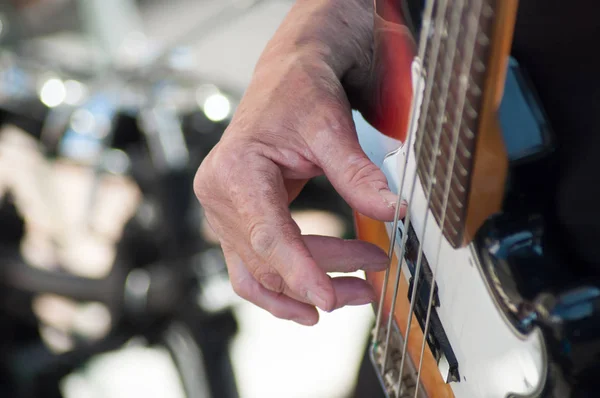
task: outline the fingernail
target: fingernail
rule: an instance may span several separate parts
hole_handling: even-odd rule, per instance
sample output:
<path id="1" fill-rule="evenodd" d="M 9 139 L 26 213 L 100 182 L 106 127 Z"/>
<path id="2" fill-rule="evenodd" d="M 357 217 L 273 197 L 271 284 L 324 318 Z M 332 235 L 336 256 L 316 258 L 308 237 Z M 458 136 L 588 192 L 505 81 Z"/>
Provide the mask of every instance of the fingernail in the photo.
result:
<path id="1" fill-rule="evenodd" d="M 370 263 L 364 265 L 361 269 L 367 271 L 380 271 L 385 269 L 389 266 L 390 262 L 387 258 L 386 261 L 374 261 Z"/>
<path id="2" fill-rule="evenodd" d="M 329 307 L 327 301 L 316 293 L 309 291 L 306 294 L 307 299 L 314 305 L 324 311 L 329 311 Z"/>
<path id="3" fill-rule="evenodd" d="M 369 304 L 375 301 L 375 298 L 373 297 L 361 297 L 353 300 L 349 301 L 346 305 L 354 306 L 363 305 Z"/>
<path id="4" fill-rule="evenodd" d="M 388 267 L 390 263 L 390 260 L 387 254 L 382 253 L 381 256 L 373 256 L 373 258 L 367 263 L 363 265 L 360 269 L 367 271 L 375 271 L 384 269 Z"/>
<path id="5" fill-rule="evenodd" d="M 395 207 L 396 203 L 397 203 L 398 195 L 395 194 L 388 189 L 383 189 L 379 191 L 379 193 L 382 197 L 389 207 Z"/>
<path id="6" fill-rule="evenodd" d="M 314 321 L 309 318 L 299 317 L 297 317 L 292 319 L 292 321 L 293 321 L 304 326 L 312 326 L 314 325 Z"/>

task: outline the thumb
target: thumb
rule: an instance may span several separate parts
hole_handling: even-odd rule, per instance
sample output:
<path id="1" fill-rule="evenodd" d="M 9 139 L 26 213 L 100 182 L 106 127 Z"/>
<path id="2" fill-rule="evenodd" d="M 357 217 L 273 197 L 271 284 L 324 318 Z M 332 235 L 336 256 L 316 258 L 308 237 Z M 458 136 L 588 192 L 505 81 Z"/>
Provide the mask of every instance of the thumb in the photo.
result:
<path id="1" fill-rule="evenodd" d="M 369 217 L 384 221 L 391 221 L 394 217 L 397 195 L 390 191 L 387 180 L 383 172 L 372 162 L 368 158 L 360 146 L 356 133 L 350 109 L 337 117 L 335 127 L 319 135 L 319 140 L 311 149 L 325 174 L 338 192 L 348 203 L 352 208 Z M 400 215 L 403 218 L 405 211 L 405 205 L 403 202 Z"/>

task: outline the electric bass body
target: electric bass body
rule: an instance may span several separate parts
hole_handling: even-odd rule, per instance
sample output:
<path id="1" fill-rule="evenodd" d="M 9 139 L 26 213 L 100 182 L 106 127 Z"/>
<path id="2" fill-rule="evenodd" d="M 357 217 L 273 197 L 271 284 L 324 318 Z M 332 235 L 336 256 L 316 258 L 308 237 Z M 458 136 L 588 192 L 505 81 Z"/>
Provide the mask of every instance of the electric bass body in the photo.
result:
<path id="1" fill-rule="evenodd" d="M 594 383 L 598 353 L 598 290 L 586 276 L 571 271 L 553 235 L 545 181 L 554 161 L 552 135 L 537 97 L 517 61 L 510 57 L 512 34 L 518 5 L 516 0 L 465 0 L 425 2 L 424 8 L 412 13 L 402 0 L 375 0 L 375 72 L 381 81 L 376 114 L 368 116 L 374 130 L 358 132 L 363 151 L 385 172 L 391 189 L 408 202 L 408 214 L 396 223 L 382 223 L 355 213 L 357 237 L 394 251 L 388 273 L 367 273 L 367 277 L 380 295 L 370 357 L 388 397 L 485 398 L 524 397 L 575 397 Z"/>

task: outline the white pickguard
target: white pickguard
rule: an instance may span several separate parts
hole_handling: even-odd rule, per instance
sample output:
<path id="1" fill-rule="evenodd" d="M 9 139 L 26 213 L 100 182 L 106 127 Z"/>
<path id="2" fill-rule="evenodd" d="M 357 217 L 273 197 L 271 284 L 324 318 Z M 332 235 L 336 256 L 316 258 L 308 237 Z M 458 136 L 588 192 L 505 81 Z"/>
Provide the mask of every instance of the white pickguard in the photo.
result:
<path id="1" fill-rule="evenodd" d="M 496 305 L 479 270 L 477 259 L 470 247 L 455 249 L 445 240 L 432 214 L 428 215 L 426 226 L 424 222 L 427 207 L 425 193 L 418 178 L 414 196 L 410 202 L 411 223 L 418 237 L 425 231 L 422 248 L 432 270 L 437 267 L 436 276 L 441 306 L 436 309 L 458 361 L 461 381 L 450 383 L 457 398 L 503 398 L 510 396 L 536 397 L 543 386 L 546 376 L 546 361 L 544 344 L 540 332 L 535 332 L 525 338 L 517 335 L 505 320 Z M 398 147 L 400 143 L 395 141 L 397 150 L 389 152 L 392 142 L 374 129 L 358 129 L 361 144 L 368 155 L 386 174 L 391 189 L 397 193 L 405 160 L 406 148 Z M 413 150 L 409 154 L 403 195 L 408 201 L 416 166 Z M 437 253 L 440 238 L 442 241 L 439 257 Z M 402 272 L 408 279 L 407 272 Z M 396 250 L 400 250 L 398 243 Z"/>

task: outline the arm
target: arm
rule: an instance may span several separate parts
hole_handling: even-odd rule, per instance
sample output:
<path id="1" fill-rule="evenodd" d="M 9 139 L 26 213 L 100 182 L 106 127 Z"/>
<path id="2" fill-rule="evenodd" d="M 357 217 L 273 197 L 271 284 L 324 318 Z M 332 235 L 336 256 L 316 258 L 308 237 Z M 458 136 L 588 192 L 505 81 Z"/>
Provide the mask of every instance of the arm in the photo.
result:
<path id="1" fill-rule="evenodd" d="M 320 63 L 323 68 L 329 69 L 337 81 L 341 83 L 353 108 L 365 113 L 363 107 L 365 99 L 370 93 L 370 75 L 373 53 L 373 0 L 301 0 L 296 3 L 284 20 L 276 33 L 266 47 L 256 67 L 257 77 L 262 69 L 269 70 L 273 63 L 282 60 L 298 57 L 312 63 Z"/>
<path id="2" fill-rule="evenodd" d="M 360 76 L 365 77 L 370 67 L 371 62 L 373 38 L 373 0 L 299 0 L 293 7 L 282 23 L 278 30 L 263 52 L 259 66 L 273 56 L 285 56 L 291 54 L 302 54 L 310 58 L 321 61 L 333 70 L 336 76 L 340 81 L 347 76 L 353 79 Z"/>

